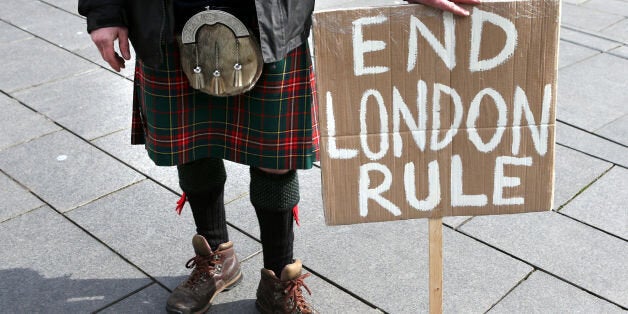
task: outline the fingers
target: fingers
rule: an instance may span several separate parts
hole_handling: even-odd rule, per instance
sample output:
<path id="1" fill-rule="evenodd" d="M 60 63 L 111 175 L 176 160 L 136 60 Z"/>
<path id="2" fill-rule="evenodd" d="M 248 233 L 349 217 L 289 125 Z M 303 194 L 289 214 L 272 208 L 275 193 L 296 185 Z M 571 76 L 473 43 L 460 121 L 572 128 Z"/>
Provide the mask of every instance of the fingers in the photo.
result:
<path id="1" fill-rule="evenodd" d="M 114 42 L 117 38 L 120 42 L 120 48 L 127 59 L 130 59 L 128 39 L 128 32 L 126 28 L 120 27 L 107 27 L 92 31 L 91 36 L 93 41 L 100 51 L 102 57 L 115 71 L 119 72 L 121 68 L 124 68 L 124 59 L 117 54 L 114 49 Z M 124 42 L 120 39 L 124 38 Z"/>
<path id="2" fill-rule="evenodd" d="M 124 60 L 121 59 L 114 49 L 113 41 L 106 41 L 100 45 L 102 45 L 100 50 L 102 57 L 115 71 L 119 72 L 121 67 L 124 65 Z"/>
<path id="3" fill-rule="evenodd" d="M 464 16 L 468 16 L 470 13 L 466 10 L 456 4 L 456 3 L 465 4 L 479 4 L 481 0 L 454 0 L 450 1 L 448 0 L 407 0 L 408 2 L 413 3 L 417 3 L 426 5 L 446 11 L 451 12 L 457 15 Z"/>
<path id="4" fill-rule="evenodd" d="M 128 29 L 124 28 L 125 29 L 121 29 L 118 35 L 118 42 L 121 53 L 123 58 L 129 61 L 131 57 L 130 52 L 129 42 L 128 35 Z"/>

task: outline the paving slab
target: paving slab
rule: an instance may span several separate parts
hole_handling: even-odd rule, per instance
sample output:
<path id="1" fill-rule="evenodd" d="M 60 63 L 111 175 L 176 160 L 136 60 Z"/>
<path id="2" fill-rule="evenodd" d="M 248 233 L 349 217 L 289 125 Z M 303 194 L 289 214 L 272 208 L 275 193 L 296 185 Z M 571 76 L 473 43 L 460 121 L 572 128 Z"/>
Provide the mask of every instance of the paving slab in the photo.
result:
<path id="1" fill-rule="evenodd" d="M 10 252 L 10 254 L 0 254 L 0 306 L 4 313 L 66 313 L 89 312 L 96 310 L 150 283 L 150 279 L 47 206 L 0 224 L 0 252 Z"/>
<path id="2" fill-rule="evenodd" d="M 63 212 L 67 211 L 120 189 L 144 178 L 142 175 L 121 164 L 94 147 L 65 131 L 60 131 L 36 139 L 32 141 L 0 151 L 0 168 L 16 180 L 45 200 L 56 209 Z"/>
<path id="3" fill-rule="evenodd" d="M 612 122 L 597 130 L 596 133 L 607 138 L 622 144 L 628 147 L 628 113 L 623 116 Z"/>
<path id="4" fill-rule="evenodd" d="M 80 73 L 95 69 L 95 65 L 79 57 L 75 56 L 60 48 L 37 38 L 32 38 L 28 39 L 7 43 L 0 43 L 0 55 L 13 57 L 3 59 L 3 71 L 0 72 L 0 89 L 5 92 L 9 93 L 17 90 L 71 76 Z M 32 60 L 32 62 L 24 62 L 24 60 Z"/>
<path id="5" fill-rule="evenodd" d="M 79 55 L 83 57 L 88 59 L 93 62 L 108 70 L 113 71 L 108 63 L 104 61 L 99 51 L 93 43 L 75 51 Z M 136 57 L 135 52 L 131 44 L 130 48 L 131 58 L 130 60 L 125 60 L 125 68 L 122 68 L 120 72 L 114 72 L 121 76 L 130 79 L 132 82 L 135 71 L 135 65 Z M 118 49 L 116 45 L 116 51 L 119 51 L 119 47 Z"/>
<path id="6" fill-rule="evenodd" d="M 628 269 L 624 266 L 628 258 L 628 247 L 625 240 L 619 239 L 554 212 L 545 212 L 503 216 L 491 216 L 477 217 L 462 226 L 461 231 L 466 233 L 532 264 L 554 275 L 625 307 L 628 305 Z"/>
<path id="7" fill-rule="evenodd" d="M 73 0 L 39 0 L 50 5 L 52 5 L 63 9 L 70 13 L 78 14 L 78 8 L 77 1 Z"/>
<path id="8" fill-rule="evenodd" d="M 554 205 L 554 209 L 558 209 L 574 197 L 586 187 L 600 177 L 603 173 L 611 168 L 612 164 L 565 147 L 557 144 L 555 152 L 555 182 Z"/>
<path id="9" fill-rule="evenodd" d="M 146 180 L 102 198 L 67 214 L 73 220 L 157 280 L 172 289 L 190 274 L 184 266 L 194 254 L 192 249 L 191 240 L 195 232 L 191 211 L 186 210 L 179 217 L 174 210 L 178 196 L 151 181 Z M 232 228 L 228 228 L 230 239 L 236 244 L 235 249 L 239 257 L 244 258 L 261 250 L 261 244 Z"/>
<path id="10" fill-rule="evenodd" d="M 0 121 L 4 121 L 0 125 L 0 150 L 6 149 L 8 147 L 25 142 L 34 138 L 60 130 L 61 128 L 42 115 L 33 111 L 14 100 L 9 98 L 4 95 L 0 94 Z"/>
<path id="11" fill-rule="evenodd" d="M 628 170 L 620 167 L 614 167 L 586 190 L 563 208 L 560 212 L 585 222 L 624 239 L 628 241 Z"/>
<path id="12" fill-rule="evenodd" d="M 588 8 L 607 13 L 611 13 L 617 15 L 621 15 L 625 17 L 628 16 L 628 6 L 624 0 L 590 0 L 583 3 L 582 7 Z"/>
<path id="13" fill-rule="evenodd" d="M 14 25 L 48 41 L 72 51 L 86 46 L 91 44 L 91 39 L 86 30 L 86 21 L 82 18 L 40 1 L 35 1 L 22 4 L 20 10 L 23 14 L 15 14 L 5 19 Z"/>
<path id="14" fill-rule="evenodd" d="M 256 291 L 260 278 L 260 270 L 263 266 L 263 259 L 261 253 L 242 264 L 243 280 L 237 287 L 230 291 L 219 294 L 216 298 L 212 307 L 208 313 L 259 313 L 255 308 Z M 303 292 L 306 297 L 320 313 L 381 313 L 337 288 L 315 275 L 312 275 L 305 280 L 305 284 L 309 287 L 312 292 L 311 297 L 304 289 Z M 302 272 L 307 273 L 307 269 Z"/>
<path id="15" fill-rule="evenodd" d="M 9 43 L 11 42 L 31 38 L 34 37 L 28 33 L 21 30 L 7 23 L 0 21 L 0 43 Z"/>
<path id="16" fill-rule="evenodd" d="M 623 44 L 609 38 L 602 37 L 601 35 L 593 34 L 584 32 L 580 30 L 571 29 L 567 27 L 561 27 L 560 34 L 560 38 L 565 41 L 569 41 L 570 43 L 597 50 L 603 52 L 611 50 L 621 46 Z"/>
<path id="17" fill-rule="evenodd" d="M 628 46 L 623 46 L 619 47 L 610 51 L 609 52 L 609 53 L 622 58 L 628 59 Z"/>
<path id="18" fill-rule="evenodd" d="M 563 313 L 563 312 L 587 314 L 588 313 L 625 313 L 618 306 L 598 298 L 556 278 L 540 271 L 535 271 L 531 276 L 524 281 L 514 290 L 494 307 L 489 313 Z"/>
<path id="19" fill-rule="evenodd" d="M 151 178 L 180 193 L 181 191 L 178 182 L 178 176 L 176 167 L 163 167 L 155 166 L 154 162 L 149 158 L 143 145 L 130 145 L 131 130 L 126 130 L 120 131 L 92 141 L 97 146 L 110 153 L 114 156 L 127 163 L 142 173 Z M 250 178 L 249 173 L 249 167 L 231 162 L 225 160 L 225 166 L 227 173 L 227 181 L 225 185 L 225 202 L 228 203 L 234 200 L 248 195 Z"/>
<path id="20" fill-rule="evenodd" d="M 559 69 L 573 65 L 587 59 L 600 53 L 599 51 L 578 45 L 562 40 L 560 41 L 559 56 Z"/>
<path id="21" fill-rule="evenodd" d="M 146 288 L 130 296 L 111 306 L 99 311 L 99 313 L 121 314 L 123 313 L 136 314 L 147 313 L 145 314 L 160 313 L 166 313 L 165 307 L 166 301 L 170 293 L 170 292 L 163 288 L 157 284 L 152 284 Z"/>
<path id="22" fill-rule="evenodd" d="M 556 130 L 557 134 L 556 139 L 559 144 L 591 155 L 616 164 L 620 165 L 624 167 L 628 167 L 628 148 L 617 144 L 595 135 L 581 130 L 558 121 Z"/>
<path id="23" fill-rule="evenodd" d="M 131 125 L 132 101 L 132 83 L 125 79 L 108 71 L 101 69 L 35 87 L 13 94 L 16 98 L 57 122 L 80 136 L 89 140 L 127 128 Z"/>
<path id="24" fill-rule="evenodd" d="M 32 194 L 10 178 L 0 172 L 0 200 L 3 200 L 0 204 L 0 223 L 7 220 L 18 216 L 29 211 L 44 205 L 44 203 L 33 195 Z"/>
<path id="25" fill-rule="evenodd" d="M 413 220 L 340 226 L 325 226 L 320 187 L 320 169 L 313 169 L 299 172 L 300 183 L 302 187 L 300 207 L 301 227 L 295 227 L 295 256 L 302 258 L 307 267 L 363 298 L 385 311 L 393 313 L 407 313 L 428 312 L 428 273 L 427 252 L 428 244 L 426 220 Z M 445 227 L 444 234 L 445 276 L 444 283 L 444 312 L 484 312 L 530 272 L 532 268 L 449 229 Z M 229 204 L 227 211 L 228 220 L 254 236 L 259 238 L 259 228 L 253 211 L 245 200 Z M 486 260 L 492 261 L 488 268 Z M 338 267 L 339 263 L 347 267 Z"/>
<path id="26" fill-rule="evenodd" d="M 574 26 L 581 29 L 598 32 L 618 22 L 624 18 L 623 16 L 617 14 L 601 12 L 602 11 L 592 10 L 583 6 L 578 6 L 567 3 L 562 5 L 561 19 L 561 23 L 565 25 Z"/>
<path id="27" fill-rule="evenodd" d="M 628 73 L 628 60 L 607 54 L 600 54 L 584 61 L 575 66 L 559 70 L 558 99 L 557 118 L 580 127 L 589 131 L 594 131 L 628 113 L 628 109 L 625 105 L 628 101 L 628 94 L 624 92 L 628 87 L 628 82 L 625 78 L 625 73 Z M 584 82 L 582 78 L 596 78 Z"/>

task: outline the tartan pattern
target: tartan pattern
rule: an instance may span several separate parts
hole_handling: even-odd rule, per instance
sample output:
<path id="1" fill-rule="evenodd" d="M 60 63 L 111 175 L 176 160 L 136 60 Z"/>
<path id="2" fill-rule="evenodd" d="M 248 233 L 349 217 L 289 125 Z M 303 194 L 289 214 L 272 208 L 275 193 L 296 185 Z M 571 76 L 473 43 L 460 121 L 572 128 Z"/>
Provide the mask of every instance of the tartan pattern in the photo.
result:
<path id="1" fill-rule="evenodd" d="M 315 82 L 307 42 L 291 52 L 282 60 L 264 65 L 262 76 L 253 89 L 245 94 L 228 97 L 215 97 L 192 89 L 180 66 L 178 46 L 174 44 L 164 46 L 164 61 L 158 69 L 136 61 L 131 144 L 144 144 L 150 157 L 157 165 L 166 166 L 178 165 L 207 157 L 220 158 L 252 166 L 276 169 L 309 169 L 319 157 L 319 138 Z"/>

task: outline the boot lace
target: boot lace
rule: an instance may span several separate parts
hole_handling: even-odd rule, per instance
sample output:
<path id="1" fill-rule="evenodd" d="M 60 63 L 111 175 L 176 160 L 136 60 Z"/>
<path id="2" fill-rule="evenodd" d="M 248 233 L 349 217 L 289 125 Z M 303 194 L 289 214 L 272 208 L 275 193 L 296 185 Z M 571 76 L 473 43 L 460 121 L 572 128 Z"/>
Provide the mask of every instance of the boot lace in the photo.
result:
<path id="1" fill-rule="evenodd" d="M 311 296 L 311 291 L 308 287 L 304 282 L 304 279 L 310 276 L 310 272 L 292 280 L 286 281 L 284 284 L 284 301 L 286 313 L 295 313 L 295 310 L 299 309 L 298 313 L 309 313 L 309 305 L 305 299 L 302 292 L 301 287 L 304 287 Z"/>
<path id="2" fill-rule="evenodd" d="M 208 256 L 203 256 L 197 255 L 189 260 L 185 265 L 186 268 L 190 269 L 194 268 L 191 274 L 183 286 L 192 287 L 196 285 L 199 281 L 204 280 L 214 275 L 216 271 L 216 263 L 220 258 L 219 254 L 212 253 Z"/>

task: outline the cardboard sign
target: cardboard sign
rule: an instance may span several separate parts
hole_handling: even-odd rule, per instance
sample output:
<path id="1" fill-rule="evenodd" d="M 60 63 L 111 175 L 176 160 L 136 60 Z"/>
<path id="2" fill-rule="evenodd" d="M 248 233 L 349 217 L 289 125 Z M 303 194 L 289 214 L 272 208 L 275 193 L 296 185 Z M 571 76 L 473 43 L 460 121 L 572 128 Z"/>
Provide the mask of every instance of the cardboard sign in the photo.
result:
<path id="1" fill-rule="evenodd" d="M 444 216 L 506 214 L 548 210 L 552 207 L 557 63 L 560 0 L 509 1 L 499 0 L 470 7 L 471 17 L 458 17 L 422 5 L 408 5 L 318 12 L 314 14 L 315 63 L 322 143 L 322 177 L 326 222 L 331 225 Z"/>

